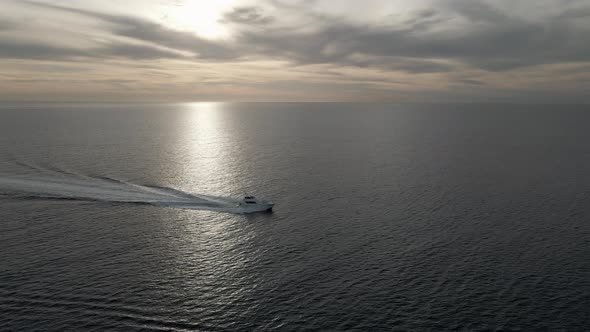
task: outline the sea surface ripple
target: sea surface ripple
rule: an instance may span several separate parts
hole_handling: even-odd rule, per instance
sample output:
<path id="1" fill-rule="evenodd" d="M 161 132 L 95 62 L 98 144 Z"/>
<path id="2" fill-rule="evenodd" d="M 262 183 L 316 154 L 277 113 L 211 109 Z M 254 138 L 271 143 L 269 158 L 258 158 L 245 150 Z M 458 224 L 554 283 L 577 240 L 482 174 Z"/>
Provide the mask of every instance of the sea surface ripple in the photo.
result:
<path id="1" fill-rule="evenodd" d="M 359 331 L 400 330 L 425 331 L 458 330 L 587 331 L 590 327 L 590 231 L 590 113 L 587 106 L 337 104 L 333 103 L 57 104 L 1 104 L 0 110 L 0 331 L 101 331 L 354 330 Z M 133 203 L 171 198 L 183 199 L 195 193 L 220 199 L 254 194 L 276 202 L 274 213 L 243 215 Z"/>

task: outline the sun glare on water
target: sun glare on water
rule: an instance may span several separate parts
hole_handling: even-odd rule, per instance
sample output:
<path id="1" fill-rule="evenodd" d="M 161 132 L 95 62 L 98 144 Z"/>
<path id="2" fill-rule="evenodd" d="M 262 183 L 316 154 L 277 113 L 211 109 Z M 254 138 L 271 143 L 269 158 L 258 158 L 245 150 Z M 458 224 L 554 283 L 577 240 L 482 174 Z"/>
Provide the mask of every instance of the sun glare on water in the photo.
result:
<path id="1" fill-rule="evenodd" d="M 226 37 L 229 33 L 227 29 L 221 21 L 224 13 L 230 10 L 236 2 L 236 0 L 179 0 L 166 14 L 166 18 L 170 24 L 179 29 L 191 31 L 202 37 L 213 39 Z"/>

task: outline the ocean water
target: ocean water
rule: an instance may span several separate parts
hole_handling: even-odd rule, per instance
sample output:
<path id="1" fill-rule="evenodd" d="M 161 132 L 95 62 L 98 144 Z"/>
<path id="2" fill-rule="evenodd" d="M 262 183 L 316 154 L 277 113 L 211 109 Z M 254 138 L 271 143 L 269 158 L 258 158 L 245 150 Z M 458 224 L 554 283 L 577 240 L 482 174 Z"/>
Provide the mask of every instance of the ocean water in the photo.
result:
<path id="1" fill-rule="evenodd" d="M 532 330 L 586 331 L 590 329 L 590 114 L 589 106 L 537 105 L 430 105 L 303 103 L 87 104 L 41 104 L 0 103 L 0 331 L 279 330 L 404 330 L 427 331 Z M 238 214 L 219 206 L 247 193 L 276 202 L 273 213 Z M 198 204 L 189 210 L 171 204 L 194 199 Z"/>

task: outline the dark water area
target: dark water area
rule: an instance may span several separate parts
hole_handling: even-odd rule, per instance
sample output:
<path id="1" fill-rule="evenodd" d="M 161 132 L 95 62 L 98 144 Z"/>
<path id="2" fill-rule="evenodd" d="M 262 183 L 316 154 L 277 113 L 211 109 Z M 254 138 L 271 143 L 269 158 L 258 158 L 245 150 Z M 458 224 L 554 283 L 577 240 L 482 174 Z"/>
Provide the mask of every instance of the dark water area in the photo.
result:
<path id="1" fill-rule="evenodd" d="M 425 331 L 458 330 L 586 331 L 590 329 L 590 112 L 589 106 L 529 105 L 414 105 L 320 103 L 72 104 L 0 104 L 0 331 L 207 330 L 406 330 Z M 273 213 L 241 214 L 138 204 L 185 193 L 239 198 L 246 193 L 275 201 Z"/>

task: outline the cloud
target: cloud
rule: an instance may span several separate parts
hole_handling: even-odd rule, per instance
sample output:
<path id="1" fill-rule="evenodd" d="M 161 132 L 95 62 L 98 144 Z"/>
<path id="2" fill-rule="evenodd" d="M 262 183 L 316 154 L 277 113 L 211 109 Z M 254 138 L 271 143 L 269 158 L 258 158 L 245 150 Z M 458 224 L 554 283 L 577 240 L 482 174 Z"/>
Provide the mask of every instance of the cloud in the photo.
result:
<path id="1" fill-rule="evenodd" d="M 0 40 L 0 58 L 15 59 L 47 60 L 56 61 L 72 61 L 87 58 L 108 58 L 117 57 L 129 59 L 136 59 L 187 58 L 177 53 L 161 49 L 153 46 L 124 43 L 107 43 L 101 46 L 89 49 L 80 49 L 47 45 L 36 43 L 14 42 Z"/>
<path id="2" fill-rule="evenodd" d="M 224 14 L 223 22 L 243 24 L 250 25 L 266 25 L 272 23 L 274 20 L 274 18 L 270 16 L 263 16 L 262 11 L 259 7 L 249 6 L 246 7 L 237 7 L 230 11 Z"/>
<path id="3" fill-rule="evenodd" d="M 498 9 L 482 1 L 476 0 L 452 0 L 449 7 L 459 14 L 473 22 L 486 22 L 496 24 L 508 22 L 512 22 L 514 20 Z"/>
<path id="4" fill-rule="evenodd" d="M 490 71 L 500 71 L 535 65 L 565 62 L 577 62 L 590 61 L 590 44 L 586 42 L 588 32 L 557 15 L 548 18 L 543 22 L 533 22 L 510 16 L 491 6 L 475 0 L 452 1 L 449 8 L 452 16 L 465 18 L 468 23 L 456 27 L 448 26 L 417 25 L 425 19 L 431 19 L 438 14 L 434 11 L 417 12 L 401 27 L 386 27 L 355 24 L 341 20 L 333 19 L 330 24 L 311 32 L 299 32 L 287 29 L 272 30 L 268 29 L 243 32 L 240 37 L 242 42 L 258 52 L 288 59 L 300 63 L 335 63 L 368 66 L 377 65 L 384 68 L 383 59 L 414 58 L 418 60 L 445 59 L 464 63 L 477 68 Z M 372 57 L 378 61 L 350 61 L 350 54 L 364 55 L 368 60 Z M 408 66 L 407 70 L 424 71 L 418 66 Z M 424 61 L 425 65 L 432 68 L 432 62 Z M 393 61 L 391 68 L 398 68 Z M 441 19 L 434 22 L 439 23 L 447 20 Z"/>
<path id="5" fill-rule="evenodd" d="M 214 61 L 232 61 L 254 57 L 282 59 L 297 64 L 312 64 L 331 63 L 345 66 L 372 67 L 387 70 L 421 73 L 451 71 L 455 66 L 448 62 L 461 63 L 488 71 L 501 71 L 542 64 L 590 61 L 590 45 L 587 41 L 587 31 L 572 23 L 571 19 L 586 15 L 590 8 L 581 8 L 574 12 L 567 10 L 560 14 L 552 16 L 541 22 L 535 22 L 512 16 L 482 1 L 472 0 L 455 0 L 448 2 L 447 8 L 417 10 L 399 26 L 362 25 L 349 22 L 339 17 L 333 17 L 323 14 L 316 15 L 321 22 L 314 30 L 302 31 L 285 27 L 280 28 L 273 25 L 274 18 L 263 15 L 261 7 L 236 7 L 226 13 L 222 21 L 247 25 L 249 29 L 237 30 L 232 41 L 207 40 L 188 32 L 174 30 L 145 19 L 121 15 L 106 14 L 87 10 L 33 2 L 27 2 L 39 7 L 73 13 L 98 19 L 108 24 L 106 28 L 112 36 L 128 38 L 136 41 L 126 45 L 120 42 L 89 52 L 38 45 L 20 46 L 0 51 L 1 56 L 16 56 L 21 52 L 26 57 L 40 58 L 43 54 L 49 57 L 87 55 L 128 57 L 132 59 L 181 58 L 180 52 L 189 52 L 201 60 Z M 274 0 L 269 3 L 287 12 L 294 11 L 311 12 L 308 8 Z M 446 24 L 454 17 L 464 18 L 467 23 L 457 26 Z M 442 10 L 447 10 L 446 16 L 442 14 Z"/>
<path id="6" fill-rule="evenodd" d="M 86 51 L 72 48 L 58 47 L 48 45 L 16 42 L 0 40 L 0 58 L 29 59 L 44 59 L 61 60 L 70 59 L 77 56 L 85 56 L 89 54 Z"/>
<path id="7" fill-rule="evenodd" d="M 486 84 L 478 80 L 472 79 L 468 79 L 462 78 L 464 79 L 459 79 L 455 81 L 465 84 L 470 85 L 481 86 Z"/>
<path id="8" fill-rule="evenodd" d="M 224 60 L 237 58 L 238 54 L 227 45 L 222 42 L 216 42 L 201 38 L 189 32 L 179 31 L 168 28 L 160 24 L 141 18 L 122 15 L 107 14 L 93 11 L 49 4 L 26 1 L 24 2 L 36 6 L 48 9 L 68 12 L 94 18 L 110 24 L 104 28 L 109 30 L 110 34 L 114 36 L 131 38 L 146 43 L 150 43 L 161 48 L 167 48 L 194 53 L 198 58 L 213 60 Z M 140 47 L 131 44 L 127 49 L 121 45 L 115 45 L 111 53 L 117 53 L 123 55 L 128 52 L 132 58 L 156 58 L 157 53 L 163 57 L 168 54 L 171 58 L 177 58 L 179 54 L 172 52 L 167 52 L 157 51 L 157 48 Z M 146 51 L 145 55 L 139 52 L 141 48 Z"/>
<path id="9" fill-rule="evenodd" d="M 123 43 L 112 43 L 103 47 L 95 49 L 93 53 L 98 56 L 111 57 L 119 57 L 138 60 L 153 59 L 160 59 L 165 58 L 172 59 L 187 58 L 176 52 L 170 51 L 147 45 Z"/>
<path id="10" fill-rule="evenodd" d="M 0 31 L 5 30 L 10 30 L 14 29 L 17 25 L 15 22 L 11 21 L 4 20 L 0 20 Z"/>
<path id="11" fill-rule="evenodd" d="M 269 91 L 278 96 L 279 90 L 319 97 L 314 90 L 336 96 L 343 86 L 359 92 L 345 95 L 358 97 L 371 96 L 385 100 L 390 96 L 421 95 L 429 92 L 433 99 L 454 94 L 467 98 L 469 94 L 492 95 L 494 90 L 508 96 L 509 91 L 537 93 L 544 81 L 558 82 L 551 89 L 580 92 L 579 84 L 587 84 L 588 76 L 579 75 L 590 61 L 590 25 L 586 19 L 590 14 L 590 4 L 583 1 L 555 1 L 540 8 L 502 0 L 431 0 L 420 2 L 424 7 L 415 4 L 393 7 L 388 1 L 368 0 L 366 6 L 373 8 L 366 13 L 355 3 L 355 14 L 341 2 L 264 0 L 251 7 L 241 5 L 227 9 L 220 20 L 230 33 L 227 39 L 206 39 L 188 31 L 177 30 L 163 23 L 128 13 L 108 12 L 108 6 L 93 1 L 96 9 L 90 11 L 79 2 L 77 8 L 23 0 L 13 2 L 13 7 L 36 19 L 22 21 L 8 11 L 0 14 L 0 57 L 22 66 L 11 71 L 11 77 L 21 78 L 18 69 L 33 78 L 38 71 L 22 64 L 77 66 L 87 68 L 88 82 L 115 86 L 132 82 L 102 80 L 107 76 L 134 80 L 133 87 L 156 90 L 170 81 L 171 91 L 182 90 L 188 95 L 197 88 L 187 82 L 203 82 L 197 89 L 215 85 L 235 92 L 243 88 L 257 96 Z M 75 75 L 75 73 L 44 67 L 45 76 Z"/>
<path id="12" fill-rule="evenodd" d="M 573 19 L 590 17 L 590 7 L 586 7 L 588 8 L 570 9 L 569 9 L 565 11 L 560 15 L 558 15 L 562 18 L 567 19 Z"/>
<path id="13" fill-rule="evenodd" d="M 415 32 L 422 31 L 427 31 L 436 26 L 442 24 L 449 19 L 440 14 L 437 10 L 431 9 L 424 10 L 420 10 L 415 12 L 407 19 L 403 23 L 404 29 Z"/>
<path id="14" fill-rule="evenodd" d="M 234 59 L 238 57 L 238 53 L 229 46 L 221 42 L 215 42 L 200 38 L 191 33 L 173 30 L 158 24 L 144 20 L 134 18 L 119 16 L 113 16 L 106 19 L 110 22 L 116 24 L 111 32 L 115 35 L 131 38 L 169 48 L 184 51 L 188 51 L 194 53 L 201 59 L 217 60 L 223 60 Z"/>

